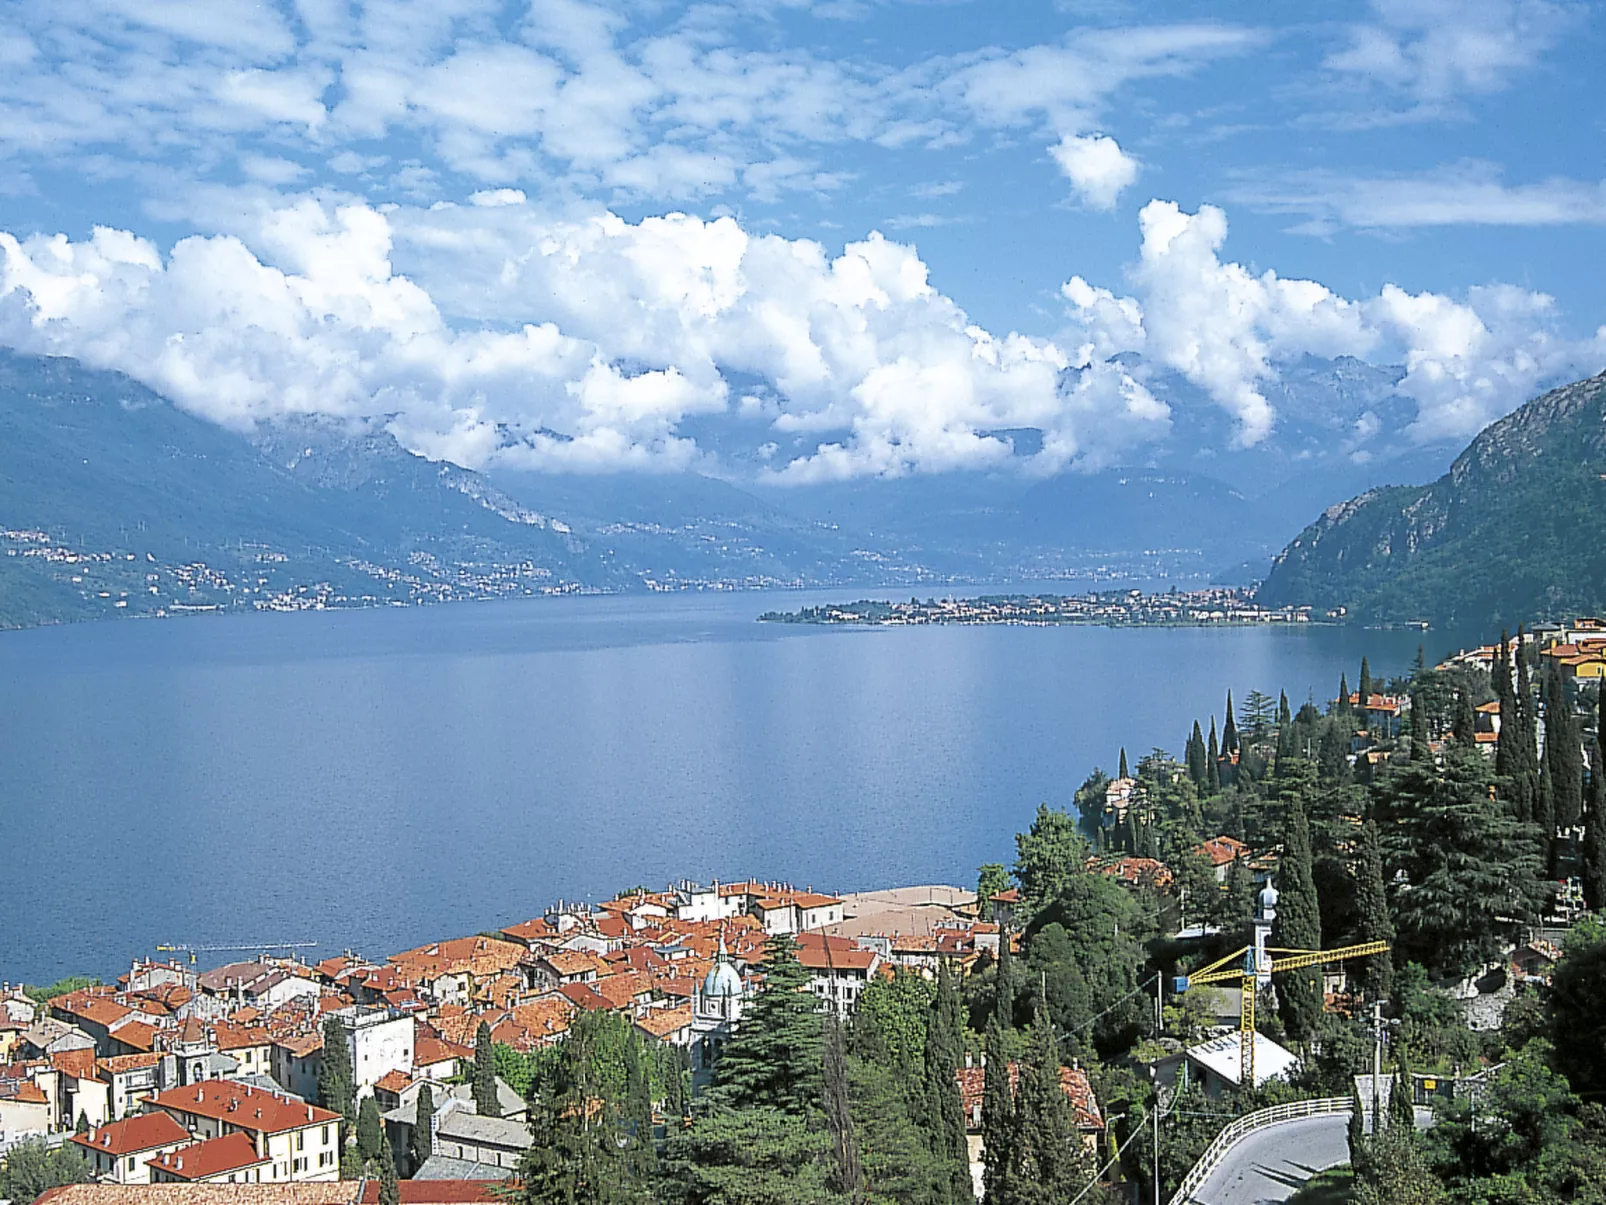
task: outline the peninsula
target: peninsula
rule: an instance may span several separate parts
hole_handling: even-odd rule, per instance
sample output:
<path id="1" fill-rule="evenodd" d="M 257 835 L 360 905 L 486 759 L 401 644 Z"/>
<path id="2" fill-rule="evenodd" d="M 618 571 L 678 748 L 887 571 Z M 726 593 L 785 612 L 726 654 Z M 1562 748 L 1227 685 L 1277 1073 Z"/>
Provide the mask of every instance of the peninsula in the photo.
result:
<path id="1" fill-rule="evenodd" d="M 907 603 L 869 600 L 809 607 L 790 612 L 767 612 L 758 618 L 763 622 L 833 625 L 1012 624 L 1020 625 L 1203 626 L 1336 622 L 1344 618 L 1343 610 L 1317 612 L 1308 606 L 1265 607 L 1257 603 L 1252 592 L 1234 588 L 1215 587 L 1148 595 L 1139 589 L 1071 595 L 1039 594 L 990 595 L 967 599 L 910 599 Z"/>

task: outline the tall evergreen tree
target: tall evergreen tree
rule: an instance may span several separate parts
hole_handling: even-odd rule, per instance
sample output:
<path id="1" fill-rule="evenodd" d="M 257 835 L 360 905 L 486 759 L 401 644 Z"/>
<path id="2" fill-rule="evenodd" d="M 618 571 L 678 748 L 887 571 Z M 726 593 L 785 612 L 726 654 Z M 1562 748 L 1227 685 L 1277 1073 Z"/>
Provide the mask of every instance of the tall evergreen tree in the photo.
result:
<path id="1" fill-rule="evenodd" d="M 862 1201 L 864 1176 L 849 1096 L 846 1046 L 841 1024 L 834 1012 L 828 1012 L 823 1020 L 822 1105 L 831 1139 L 832 1159 L 831 1187 L 849 1202 Z"/>
<path id="2" fill-rule="evenodd" d="M 384 1142 L 381 1118 L 377 1100 L 373 1095 L 363 1098 L 359 1111 L 356 1132 L 358 1152 L 365 1162 L 378 1159 L 381 1145 L 389 1145 Z"/>
<path id="3" fill-rule="evenodd" d="M 1580 876 L 1587 905 L 1591 910 L 1599 911 L 1606 907 L 1606 682 L 1602 682 L 1598 691 L 1595 762 L 1590 781 L 1591 787 L 1589 806 L 1581 848 Z"/>
<path id="4" fill-rule="evenodd" d="M 1414 1133 L 1415 1121 L 1413 1098 L 1414 1090 L 1414 1079 L 1408 1059 L 1407 1046 L 1403 1043 L 1399 1046 L 1397 1074 L 1390 1093 L 1388 1127 Z"/>
<path id="5" fill-rule="evenodd" d="M 1347 675 L 1341 673 L 1341 681 L 1339 691 L 1334 710 L 1339 716 L 1349 716 L 1353 710 L 1350 700 L 1350 693 L 1347 681 Z"/>
<path id="6" fill-rule="evenodd" d="M 1534 821 L 1540 808 L 1540 771 L 1537 748 L 1537 727 L 1523 631 L 1519 626 L 1513 653 L 1515 669 L 1508 710 L 1503 706 L 1500 747 L 1497 751 L 1497 768 L 1509 781 L 1510 811 L 1520 822 Z"/>
<path id="7" fill-rule="evenodd" d="M 1126 749 L 1122 745 L 1119 755 L 1119 778 L 1126 779 L 1130 777 Z"/>
<path id="8" fill-rule="evenodd" d="M 1003 1030 L 995 1017 L 988 1025 L 985 1042 L 984 1091 L 982 1113 L 982 1132 L 984 1175 L 983 1205 L 1012 1205 L 1011 1185 L 1014 1162 L 1015 1106 L 1010 1081 L 1008 1051 Z"/>
<path id="9" fill-rule="evenodd" d="M 1221 747 L 1222 755 L 1227 756 L 1240 748 L 1239 737 L 1234 717 L 1233 700 L 1229 689 L 1226 698 L 1225 718 L 1222 732 Z"/>
<path id="10" fill-rule="evenodd" d="M 1370 698 L 1376 689 L 1371 675 L 1367 658 L 1363 656 L 1361 664 L 1358 686 L 1359 705 L 1363 711 L 1369 706 Z"/>
<path id="11" fill-rule="evenodd" d="M 1052 1026 L 1040 1006 L 1028 1034 L 1025 1056 L 1021 1062 L 1015 1112 L 1014 1160 L 1016 1177 L 1014 1199 L 1024 1205 L 1055 1205 L 1072 1200 L 1092 1176 L 1093 1169 L 1077 1133 L 1074 1112 L 1063 1090 L 1060 1077 L 1061 1064 Z"/>
<path id="12" fill-rule="evenodd" d="M 710 1095 L 717 1104 L 730 1108 L 767 1106 L 801 1117 L 819 1100 L 822 1031 L 817 998 L 809 989 L 811 975 L 797 959 L 795 943 L 787 934 L 769 937 L 763 988 L 748 1006 L 733 1035 L 720 1054 Z"/>
<path id="13" fill-rule="evenodd" d="M 1357 936 L 1360 942 L 1385 941 L 1392 943 L 1395 935 L 1386 893 L 1382 847 L 1376 822 L 1369 820 L 1363 825 L 1357 850 L 1356 887 Z M 1393 972 L 1392 952 L 1367 957 L 1363 969 L 1363 981 L 1367 998 L 1373 1000 L 1388 1000 L 1392 994 Z"/>
<path id="14" fill-rule="evenodd" d="M 356 1121 L 354 1076 L 352 1061 L 344 1027 L 333 1015 L 326 1017 L 322 1028 L 323 1044 L 317 1080 L 319 1105 L 342 1115 L 344 1128 L 349 1129 Z"/>
<path id="15" fill-rule="evenodd" d="M 1207 789 L 1211 795 L 1217 794 L 1221 790 L 1220 763 L 1220 751 L 1214 717 L 1212 715 L 1207 747 Z"/>
<path id="16" fill-rule="evenodd" d="M 1015 992 L 1015 969 L 1009 927 L 1001 924 L 999 935 L 999 946 L 994 985 L 994 1016 L 1002 1030 L 1008 1030 L 1014 1026 Z"/>
<path id="17" fill-rule="evenodd" d="M 378 1201 L 379 1205 L 400 1205 L 400 1195 L 397 1169 L 393 1150 L 389 1141 L 382 1138 L 380 1143 L 379 1164 L 379 1186 Z"/>
<path id="18" fill-rule="evenodd" d="M 1416 762 L 1426 762 L 1431 760 L 1427 711 L 1424 693 L 1419 690 L 1413 690 L 1410 696 L 1410 759 Z"/>
<path id="19" fill-rule="evenodd" d="M 1193 729 L 1187 744 L 1187 767 L 1189 775 L 1196 788 L 1204 789 L 1208 781 L 1208 771 L 1206 765 L 1206 747 L 1200 723 L 1195 719 Z"/>
<path id="20" fill-rule="evenodd" d="M 929 1013 L 924 1055 L 925 1089 L 924 1127 L 932 1154 L 944 1166 L 948 1205 L 973 1205 L 973 1187 L 969 1170 L 965 1115 L 956 1077 L 963 1044 L 963 1027 L 959 995 L 946 960 L 939 961 L 936 998 Z"/>
<path id="21" fill-rule="evenodd" d="M 501 1116 L 501 1108 L 497 1089 L 493 1043 L 488 1022 L 481 1021 L 476 1032 L 473 1071 L 473 1095 L 478 1115 L 496 1118 Z"/>
<path id="22" fill-rule="evenodd" d="M 1377 797 L 1379 827 L 1389 874 L 1401 873 L 1410 887 L 1395 899 L 1394 919 L 1398 932 L 1397 961 L 1415 960 L 1437 975 L 1460 977 L 1499 957 L 1503 943 L 1514 940 L 1542 911 L 1547 889 L 1532 827 L 1514 819 L 1492 790 L 1490 769 L 1482 755 L 1451 749 L 1442 768 L 1414 763 L 1390 779 L 1387 792 Z"/>
<path id="23" fill-rule="evenodd" d="M 433 1130 L 432 1123 L 434 1112 L 433 1092 L 430 1084 L 426 1083 L 420 1087 L 415 1104 L 415 1120 L 410 1137 L 410 1147 L 413 1171 L 417 1170 L 433 1153 Z"/>
<path id="24" fill-rule="evenodd" d="M 1286 949 L 1319 949 L 1321 938 L 1319 902 L 1313 876 L 1313 858 L 1309 826 L 1303 801 L 1297 793 L 1290 800 L 1284 840 L 1284 853 L 1279 864 L 1280 894 L 1275 934 L 1276 946 Z M 1319 972 L 1309 969 L 1278 974 L 1276 983 L 1280 1014 L 1290 1037 L 1298 1043 L 1308 1042 L 1314 1035 L 1323 1002 Z"/>
<path id="25" fill-rule="evenodd" d="M 638 1184 L 651 1184 L 657 1175 L 658 1169 L 653 1130 L 653 1111 L 649 1057 L 638 1031 L 632 1027 L 625 1049 L 625 1076 L 623 1108 L 628 1136 L 626 1156 L 630 1177 Z"/>
<path id="26" fill-rule="evenodd" d="M 1558 828 L 1564 830 L 1575 826 L 1582 815 L 1584 770 L 1580 735 L 1575 711 L 1559 667 L 1553 659 L 1546 674 L 1545 723 L 1545 757 L 1552 785 L 1554 821 Z"/>
<path id="27" fill-rule="evenodd" d="M 1284 729 L 1292 724 L 1292 714 L 1286 691 L 1281 691 L 1280 695 L 1276 722 L 1279 729 Z"/>
<path id="28" fill-rule="evenodd" d="M 1452 731 L 1453 739 L 1459 744 L 1467 748 L 1476 747 L 1476 715 L 1470 694 L 1466 690 L 1457 691 Z"/>

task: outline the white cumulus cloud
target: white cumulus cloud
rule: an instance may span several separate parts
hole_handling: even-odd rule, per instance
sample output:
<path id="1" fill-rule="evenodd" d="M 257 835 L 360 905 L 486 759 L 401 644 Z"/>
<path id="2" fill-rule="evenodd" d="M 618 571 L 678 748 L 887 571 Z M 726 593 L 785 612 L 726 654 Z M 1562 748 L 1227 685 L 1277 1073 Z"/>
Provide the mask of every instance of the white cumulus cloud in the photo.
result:
<path id="1" fill-rule="evenodd" d="M 1082 202 L 1090 208 L 1107 211 L 1113 209 L 1120 193 L 1137 181 L 1139 162 L 1126 153 L 1113 138 L 1101 135 L 1066 135 L 1049 151 Z"/>

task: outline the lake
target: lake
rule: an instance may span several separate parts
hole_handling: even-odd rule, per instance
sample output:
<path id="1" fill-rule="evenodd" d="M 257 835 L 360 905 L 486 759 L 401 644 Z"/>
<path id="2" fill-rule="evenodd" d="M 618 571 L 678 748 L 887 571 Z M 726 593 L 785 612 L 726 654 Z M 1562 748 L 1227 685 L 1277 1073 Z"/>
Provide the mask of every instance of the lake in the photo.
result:
<path id="1" fill-rule="evenodd" d="M 546 599 L 401 609 L 98 623 L 0 634 L 0 825 L 8 852 L 0 978 L 44 983 L 66 973 L 119 974 L 162 941 L 201 945 L 316 939 L 320 958 L 351 947 L 371 957 L 532 917 L 557 898 L 597 900 L 634 885 L 753 875 L 834 891 L 929 882 L 973 883 L 980 862 L 1012 859 L 1012 838 L 1042 801 L 1064 806 L 1095 764 L 1113 772 L 1123 743 L 1133 760 L 1155 744 L 1180 752 L 1194 718 L 1219 714 L 1227 687 L 1327 700 L 1367 653 L 1375 675 L 1401 673 L 1416 653 L 1418 633 L 1348 630 L 935 627 L 866 630 L 757 624 L 758 613 L 844 598 L 842 594 L 741 594 Z M 1428 634 L 1430 656 L 1454 647 L 1442 633 Z"/>

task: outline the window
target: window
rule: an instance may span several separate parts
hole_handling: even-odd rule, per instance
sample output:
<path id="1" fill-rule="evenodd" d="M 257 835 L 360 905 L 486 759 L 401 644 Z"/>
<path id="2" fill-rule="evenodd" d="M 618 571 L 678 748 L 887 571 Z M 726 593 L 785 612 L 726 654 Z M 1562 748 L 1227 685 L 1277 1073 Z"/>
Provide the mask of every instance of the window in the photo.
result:
<path id="1" fill-rule="evenodd" d="M 328 1145 L 330 1138 L 329 1127 L 327 1124 L 322 1127 L 320 1140 L 323 1145 Z"/>
<path id="2" fill-rule="evenodd" d="M 127 1158 L 126 1170 L 132 1173 L 135 1169 L 136 1163 L 135 1157 L 131 1156 Z"/>
<path id="3" fill-rule="evenodd" d="M 305 1131 L 298 1131 L 296 1135 L 296 1145 L 295 1149 L 299 1151 L 304 1149 L 305 1141 Z"/>

